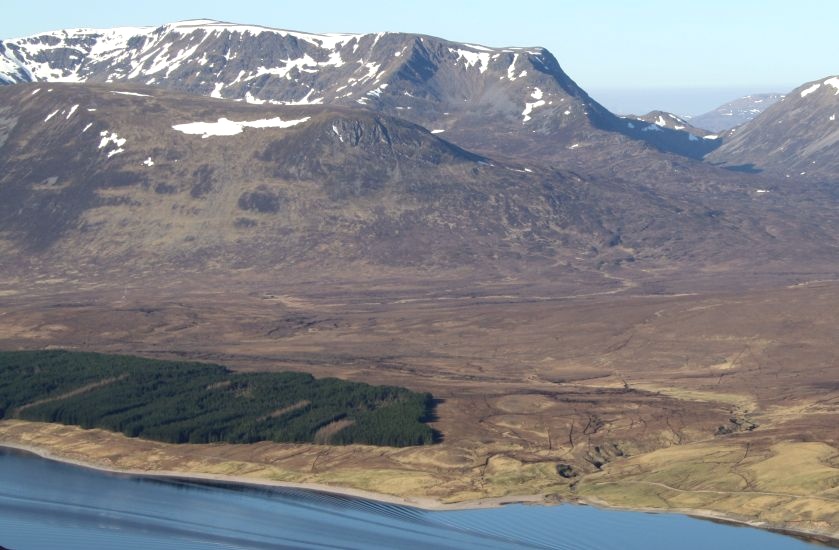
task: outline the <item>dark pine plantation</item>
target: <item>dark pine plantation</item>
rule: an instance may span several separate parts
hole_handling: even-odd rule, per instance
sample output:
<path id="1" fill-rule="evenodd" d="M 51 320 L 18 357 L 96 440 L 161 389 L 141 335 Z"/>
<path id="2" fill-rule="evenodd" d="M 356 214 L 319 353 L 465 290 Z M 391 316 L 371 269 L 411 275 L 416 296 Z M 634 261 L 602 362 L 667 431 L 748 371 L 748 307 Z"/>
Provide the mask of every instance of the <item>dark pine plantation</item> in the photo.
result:
<path id="1" fill-rule="evenodd" d="M 391 386 L 374 386 L 331 378 L 317 379 L 305 373 L 234 373 L 220 365 L 191 362 L 154 360 L 141 357 L 60 351 L 25 351 L 21 352 L 0 352 L 0 417 L 59 423 L 115 431 L 130 436 L 172 443 L 249 443 L 261 441 L 408 446 L 433 443 L 436 434 L 425 422 L 431 418 L 433 403 L 431 395 Z"/>

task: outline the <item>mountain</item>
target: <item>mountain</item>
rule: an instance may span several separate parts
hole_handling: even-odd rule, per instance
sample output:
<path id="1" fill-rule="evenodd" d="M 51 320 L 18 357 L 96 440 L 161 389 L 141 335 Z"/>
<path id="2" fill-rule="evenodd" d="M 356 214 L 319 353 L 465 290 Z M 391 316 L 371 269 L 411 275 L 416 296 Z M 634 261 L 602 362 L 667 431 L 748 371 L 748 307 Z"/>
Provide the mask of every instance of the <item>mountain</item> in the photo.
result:
<path id="1" fill-rule="evenodd" d="M 668 129 L 687 132 L 694 136 L 713 140 L 717 137 L 707 130 L 695 126 L 684 119 L 674 114 L 659 110 L 655 110 L 643 115 L 633 115 L 626 118 L 633 118 L 647 124 L 652 124 L 664 129 Z"/>
<path id="2" fill-rule="evenodd" d="M 725 144 L 707 157 L 709 161 L 732 167 L 760 170 L 787 178 L 813 180 L 835 183 L 839 178 L 839 77 L 833 76 L 802 84 L 753 120 L 737 130 Z"/>
<path id="3" fill-rule="evenodd" d="M 726 103 L 713 110 L 698 116 L 690 117 L 690 123 L 696 127 L 706 129 L 713 133 L 720 133 L 742 125 L 751 120 L 775 103 L 783 99 L 786 95 L 778 93 L 764 93 L 745 96 Z"/>
<path id="4" fill-rule="evenodd" d="M 537 164 L 495 159 L 469 152 L 408 121 L 363 109 L 319 105 L 285 106 L 216 100 L 144 86 L 51 83 L 4 86 L 0 95 L 0 252 L 20 260 L 3 268 L 26 274 L 122 270 L 137 273 L 152 271 L 277 269 L 304 279 L 335 273 L 400 272 L 511 274 L 526 267 L 531 276 L 541 272 L 598 271 L 637 264 L 640 269 L 690 267 L 723 262 L 762 262 L 790 246 L 772 235 L 783 234 L 796 245 L 794 254 L 814 254 L 796 228 L 796 208 L 777 208 L 784 195 L 756 199 L 753 187 L 722 178 L 693 187 L 676 178 L 669 186 L 581 175 Z M 832 239 L 824 239 L 815 255 L 832 253 Z"/>
<path id="5" fill-rule="evenodd" d="M 0 233 L 4 252 L 75 265 L 217 265 L 231 267 L 316 264 L 322 272 L 331 264 L 367 263 L 376 265 L 454 267 L 526 260 L 551 262 L 601 246 L 614 237 L 617 220 L 607 213 L 610 195 L 617 202 L 627 192 L 617 188 L 593 191 L 577 176 L 512 164 L 501 164 L 454 146 L 414 123 L 364 110 L 322 106 L 255 105 L 203 98 L 136 86 L 54 84 L 0 87 Z"/>
<path id="6" fill-rule="evenodd" d="M 676 150 L 693 157 L 719 144 L 678 129 L 640 120 L 615 116 L 594 101 L 565 74 L 548 51 L 538 48 L 488 48 L 411 34 L 316 35 L 201 20 L 151 28 L 62 31 L 2 42 L 6 82 L 0 93 L 0 251 L 29 260 L 6 268 L 33 271 L 124 269 L 280 269 L 304 278 L 349 270 L 463 272 L 491 274 L 605 271 L 622 267 L 669 270 L 728 262 L 763 266 L 767 258 L 826 254 L 833 250 L 831 237 L 813 251 L 798 224 L 805 214 L 781 189 L 767 194 L 768 183 L 660 150 Z M 808 211 L 807 221 L 823 226 L 832 220 Z"/>
<path id="7" fill-rule="evenodd" d="M 644 145 L 698 159 L 720 144 L 712 140 L 700 141 L 681 131 L 643 127 L 617 117 L 592 99 L 564 73 L 556 59 L 544 48 L 495 48 L 452 42 L 428 36 L 399 33 L 357 34 L 311 34 L 197 19 L 154 28 L 82 29 L 57 31 L 0 42 L 0 80 L 7 83 L 42 82 L 136 83 L 199 95 L 258 103 L 285 105 L 333 105 L 362 107 L 417 123 L 467 148 L 490 153 L 500 152 L 580 161 L 582 150 L 603 146 L 628 148 L 627 159 L 635 158 Z"/>

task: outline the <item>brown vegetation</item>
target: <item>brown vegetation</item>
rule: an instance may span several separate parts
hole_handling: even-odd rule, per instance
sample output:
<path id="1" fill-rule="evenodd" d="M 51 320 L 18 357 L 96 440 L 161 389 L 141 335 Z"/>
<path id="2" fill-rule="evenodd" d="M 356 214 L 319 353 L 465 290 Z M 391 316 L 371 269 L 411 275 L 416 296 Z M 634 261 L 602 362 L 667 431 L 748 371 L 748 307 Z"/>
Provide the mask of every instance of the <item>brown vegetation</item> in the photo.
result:
<path id="1" fill-rule="evenodd" d="M 760 521 L 768 525 L 837 534 L 839 477 L 835 426 L 839 417 L 839 389 L 831 370 L 837 359 L 833 336 L 838 322 L 839 283 L 827 281 L 748 291 L 706 291 L 700 294 L 645 294 L 627 284 L 624 291 L 590 289 L 581 296 L 552 294 L 549 286 L 496 285 L 475 292 L 403 285 L 382 280 L 350 290 L 326 284 L 247 284 L 264 291 L 213 291 L 214 286 L 156 285 L 153 294 L 144 284 L 113 291 L 93 284 L 7 281 L 0 311 L 0 346 L 6 349 L 52 347 L 222 361 L 243 370 L 303 370 L 318 375 L 400 385 L 433 393 L 439 400 L 435 425 L 444 441 L 431 447 L 400 449 L 262 444 L 242 446 L 208 445 L 180 447 L 131 440 L 102 432 L 8 421 L 0 425 L 0 441 L 44 447 L 64 456 L 124 469 L 177 470 L 354 487 L 388 494 L 432 498 L 447 502 L 537 493 L 638 508 L 689 509 Z"/>

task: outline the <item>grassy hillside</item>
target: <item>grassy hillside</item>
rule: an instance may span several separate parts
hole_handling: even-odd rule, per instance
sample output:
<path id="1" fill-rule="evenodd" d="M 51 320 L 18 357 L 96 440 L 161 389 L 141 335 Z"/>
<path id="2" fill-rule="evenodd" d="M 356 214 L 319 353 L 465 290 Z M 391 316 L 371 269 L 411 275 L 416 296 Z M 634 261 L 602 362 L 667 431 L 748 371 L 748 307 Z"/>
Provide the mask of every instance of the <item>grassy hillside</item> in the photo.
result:
<path id="1" fill-rule="evenodd" d="M 219 365 L 189 362 L 152 360 L 138 357 L 57 351 L 28 351 L 24 352 L 0 352 L 0 418 L 16 418 L 111 430 L 131 436 L 173 443 L 202 443 L 215 442 L 248 443 L 266 440 L 286 442 L 358 443 L 395 446 L 427 444 L 433 442 L 433 431 L 422 421 L 430 416 L 431 396 L 396 387 L 370 385 L 329 378 L 320 380 L 303 373 L 234 373 Z"/>

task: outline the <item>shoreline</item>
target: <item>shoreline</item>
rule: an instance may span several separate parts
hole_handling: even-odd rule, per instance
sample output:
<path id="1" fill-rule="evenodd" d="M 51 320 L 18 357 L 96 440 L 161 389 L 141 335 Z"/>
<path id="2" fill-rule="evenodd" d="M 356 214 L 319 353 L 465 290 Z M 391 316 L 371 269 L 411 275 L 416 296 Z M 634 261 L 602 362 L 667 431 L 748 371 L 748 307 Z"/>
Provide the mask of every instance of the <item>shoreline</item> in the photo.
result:
<path id="1" fill-rule="evenodd" d="M 155 471 L 114 468 L 59 456 L 42 447 L 6 442 L 0 442 L 0 449 L 7 449 L 25 452 L 45 459 L 91 470 L 112 474 L 160 480 L 210 482 L 214 484 L 242 486 L 254 488 L 269 488 L 301 490 L 374 501 L 390 504 L 412 507 L 427 511 L 445 511 L 496 508 L 511 504 L 538 504 L 547 505 L 560 503 L 549 499 L 544 495 L 531 495 L 487 498 L 453 503 L 444 503 L 437 499 L 426 497 L 404 497 L 352 488 L 315 483 L 303 483 L 287 482 L 249 477 L 218 474 L 209 474 L 181 471 Z"/>
<path id="2" fill-rule="evenodd" d="M 345 487 L 314 483 L 297 483 L 219 474 L 207 474 L 179 471 L 154 471 L 112 468 L 56 455 L 47 448 L 0 441 L 0 449 L 7 449 L 26 453 L 48 460 L 109 474 L 163 481 L 195 482 L 210 485 L 232 486 L 256 489 L 289 489 L 319 493 L 409 507 L 431 512 L 490 509 L 515 504 L 554 506 L 563 504 L 594 507 L 599 509 L 658 514 L 673 514 L 740 527 L 759 529 L 799 539 L 806 542 L 839 548 L 839 538 L 822 533 L 774 526 L 761 521 L 736 518 L 721 513 L 708 510 L 641 508 L 630 508 L 612 505 L 604 501 L 583 499 L 559 500 L 547 495 L 517 495 L 505 497 L 495 497 L 450 503 L 427 497 L 404 497 Z"/>

